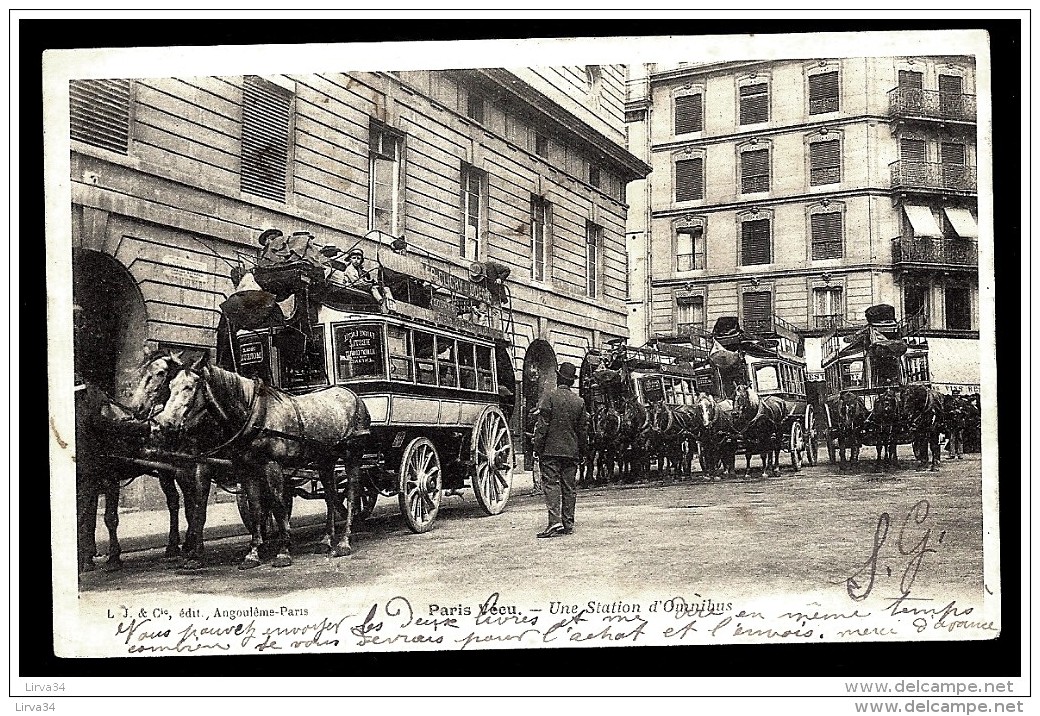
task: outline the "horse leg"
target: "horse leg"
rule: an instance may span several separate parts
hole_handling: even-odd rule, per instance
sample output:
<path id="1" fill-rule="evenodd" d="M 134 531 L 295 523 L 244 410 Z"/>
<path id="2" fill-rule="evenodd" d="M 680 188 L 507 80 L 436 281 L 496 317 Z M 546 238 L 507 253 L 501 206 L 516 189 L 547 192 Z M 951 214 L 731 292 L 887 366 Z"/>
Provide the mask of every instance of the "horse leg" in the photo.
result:
<path id="1" fill-rule="evenodd" d="M 249 551 L 238 566 L 240 570 L 250 569 L 260 566 L 259 548 L 264 544 L 261 530 L 266 518 L 261 497 L 262 483 L 253 466 L 249 466 L 247 476 L 239 483 L 245 487 L 250 519 L 251 535 Z"/>
<path id="2" fill-rule="evenodd" d="M 335 518 L 339 508 L 339 496 L 333 463 L 325 462 L 318 466 L 318 472 L 323 491 L 326 504 L 326 518 L 325 531 L 321 540 L 314 548 L 314 554 L 331 555 L 332 546 L 335 542 Z"/>
<path id="3" fill-rule="evenodd" d="M 95 570 L 94 558 L 97 552 L 96 538 L 97 514 L 99 492 L 97 478 L 89 471 L 85 469 L 77 469 L 76 481 L 77 485 L 77 541 L 78 571 L 82 573 Z"/>
<path id="4" fill-rule="evenodd" d="M 282 468 L 278 462 L 271 460 L 264 467 L 265 492 L 269 499 L 278 534 L 276 539 L 277 545 L 276 555 L 272 561 L 272 567 L 286 567 L 291 565 L 291 533 L 289 521 L 289 513 L 286 502 L 287 497 Z M 291 500 L 291 493 L 287 498 Z"/>
<path id="5" fill-rule="evenodd" d="M 108 558 L 102 569 L 106 571 L 117 571 L 123 568 L 123 563 L 121 559 L 121 548 L 117 534 L 119 521 L 118 510 L 120 487 L 118 479 L 106 478 L 103 483 L 105 498 L 105 512 L 104 521 L 109 533 L 109 551 Z"/>
<path id="6" fill-rule="evenodd" d="M 938 431 L 933 430 L 930 435 L 930 439 L 932 454 L 932 458 L 930 467 L 930 471 L 938 471 L 941 459 L 940 454 L 939 438 Z"/>
<path id="7" fill-rule="evenodd" d="M 173 478 L 183 497 L 186 526 L 185 537 L 180 549 L 181 554 L 186 554 L 193 550 L 195 542 L 200 538 L 195 524 L 198 512 L 198 496 L 196 488 L 196 482 L 192 474 L 185 470 L 179 470 L 174 473 Z"/>
<path id="8" fill-rule="evenodd" d="M 185 560 L 182 566 L 185 569 L 198 569 L 202 567 L 202 557 L 204 549 L 204 531 L 208 510 L 208 503 L 211 486 L 211 480 L 208 467 L 201 463 L 197 463 L 191 474 L 190 485 L 190 490 L 185 491 L 186 499 L 186 511 L 189 507 L 187 496 L 189 491 L 192 496 L 190 508 L 191 516 L 188 520 L 188 534 L 185 540 Z"/>
<path id="9" fill-rule="evenodd" d="M 346 505 L 346 523 L 343 535 L 337 543 L 333 538 L 333 547 L 331 551 L 331 556 L 338 557 L 350 555 L 352 551 L 350 540 L 352 532 L 353 515 L 360 468 L 356 460 L 352 454 L 348 453 L 343 458 L 345 463 L 350 464 L 348 471 Z"/>
<path id="10" fill-rule="evenodd" d="M 177 558 L 181 555 L 180 542 L 179 519 L 180 501 L 174 476 L 166 471 L 159 474 L 159 484 L 165 498 L 169 514 L 169 529 L 164 558 Z"/>

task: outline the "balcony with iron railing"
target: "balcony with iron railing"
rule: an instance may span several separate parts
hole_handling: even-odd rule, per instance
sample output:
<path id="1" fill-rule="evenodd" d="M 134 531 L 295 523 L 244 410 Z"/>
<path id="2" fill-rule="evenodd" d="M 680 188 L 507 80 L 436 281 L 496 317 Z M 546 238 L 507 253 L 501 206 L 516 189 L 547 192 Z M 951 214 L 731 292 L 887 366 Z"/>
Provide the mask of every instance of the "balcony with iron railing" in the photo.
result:
<path id="1" fill-rule="evenodd" d="M 897 87 L 889 91 L 889 116 L 898 119 L 915 119 L 944 122 L 976 123 L 976 95 L 943 92 L 907 87 Z"/>
<path id="2" fill-rule="evenodd" d="M 891 175 L 891 186 L 893 190 L 926 193 L 961 194 L 968 195 L 977 193 L 976 167 L 960 164 L 949 164 L 898 160 L 889 164 Z"/>
<path id="3" fill-rule="evenodd" d="M 978 269 L 978 256 L 977 241 L 967 239 L 951 238 L 896 237 L 893 241 L 893 264 L 897 266 L 906 266 Z"/>

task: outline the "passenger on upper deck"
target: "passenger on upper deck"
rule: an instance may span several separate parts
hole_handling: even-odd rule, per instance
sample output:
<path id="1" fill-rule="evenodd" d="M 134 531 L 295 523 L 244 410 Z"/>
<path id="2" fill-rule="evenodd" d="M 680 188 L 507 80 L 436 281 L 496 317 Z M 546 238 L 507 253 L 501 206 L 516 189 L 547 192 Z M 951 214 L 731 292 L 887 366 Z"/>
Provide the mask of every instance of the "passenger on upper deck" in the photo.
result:
<path id="1" fill-rule="evenodd" d="M 353 247 L 347 252 L 348 264 L 341 270 L 335 270 L 330 274 L 329 279 L 335 282 L 339 282 L 349 287 L 370 290 L 376 301 L 382 304 L 385 299 L 393 299 L 393 295 L 389 288 L 378 285 L 369 272 L 363 266 L 365 258 L 363 250 L 359 247 Z"/>

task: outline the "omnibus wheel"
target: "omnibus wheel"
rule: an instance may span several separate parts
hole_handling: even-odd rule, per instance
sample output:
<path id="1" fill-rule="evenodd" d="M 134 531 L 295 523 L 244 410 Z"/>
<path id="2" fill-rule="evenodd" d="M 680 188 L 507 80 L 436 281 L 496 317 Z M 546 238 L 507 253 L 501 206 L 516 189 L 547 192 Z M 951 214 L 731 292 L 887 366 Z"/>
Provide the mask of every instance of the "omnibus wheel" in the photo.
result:
<path id="1" fill-rule="evenodd" d="M 416 437 L 408 444 L 402 455 L 399 470 L 399 490 L 398 498 L 400 510 L 410 529 L 416 533 L 425 533 L 431 529 L 439 510 L 442 491 L 442 477 L 440 460 L 434 445 L 427 437 Z"/>
<path id="2" fill-rule="evenodd" d="M 473 429 L 471 439 L 471 453 L 474 465 L 472 484 L 477 501 L 484 512 L 489 515 L 496 515 L 502 512 L 509 498 L 514 467 L 512 443 L 512 439 L 507 420 L 498 406 L 488 406 L 481 414 Z"/>

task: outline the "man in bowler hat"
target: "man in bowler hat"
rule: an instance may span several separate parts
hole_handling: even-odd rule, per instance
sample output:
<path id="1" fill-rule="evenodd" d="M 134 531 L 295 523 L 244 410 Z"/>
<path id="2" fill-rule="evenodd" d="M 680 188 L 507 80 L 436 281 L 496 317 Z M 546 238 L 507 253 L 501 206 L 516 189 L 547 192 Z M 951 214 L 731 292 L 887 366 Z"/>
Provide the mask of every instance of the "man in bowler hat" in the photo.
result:
<path id="1" fill-rule="evenodd" d="M 576 497 L 576 475 L 579 462 L 584 458 L 587 448 L 587 431 L 588 417 L 583 400 L 571 390 L 576 377 L 576 367 L 565 361 L 557 372 L 557 387 L 543 398 L 538 407 L 538 420 L 533 440 L 534 453 L 538 456 L 548 515 L 548 526 L 536 537 L 549 538 L 571 533 L 573 529 Z"/>

